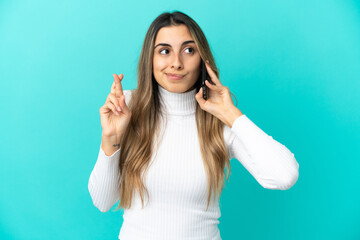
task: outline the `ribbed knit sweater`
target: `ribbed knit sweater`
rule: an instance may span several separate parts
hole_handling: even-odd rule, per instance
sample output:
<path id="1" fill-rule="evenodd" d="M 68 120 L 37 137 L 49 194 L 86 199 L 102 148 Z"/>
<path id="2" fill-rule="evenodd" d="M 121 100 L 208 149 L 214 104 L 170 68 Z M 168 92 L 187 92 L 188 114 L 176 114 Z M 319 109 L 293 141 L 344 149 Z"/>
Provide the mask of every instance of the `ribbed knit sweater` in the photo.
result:
<path id="1" fill-rule="evenodd" d="M 163 138 L 156 153 L 152 155 L 150 167 L 144 179 L 144 183 L 149 193 L 149 199 L 145 196 L 143 209 L 139 193 L 135 191 L 135 196 L 130 209 L 124 209 L 123 222 L 118 238 L 122 240 L 221 240 L 218 224 L 221 214 L 219 206 L 219 198 L 211 201 L 208 210 L 206 211 L 208 192 L 207 179 L 201 155 L 195 118 L 195 111 L 197 102 L 195 98 L 196 89 L 183 93 L 174 93 L 166 90 L 159 85 L 159 92 L 163 100 L 163 108 L 166 112 L 167 124 L 163 121 Z M 250 173 L 261 186 L 268 189 L 286 190 L 293 186 L 299 177 L 299 165 L 290 150 L 267 134 L 257 126 L 245 115 L 241 115 L 233 123 L 231 128 L 225 125 L 224 132 L 224 137 L 228 154 L 230 159 L 237 159 Z M 98 157 L 89 179 L 88 188 L 94 205 L 102 212 L 108 212 L 119 199 L 119 157 L 121 149 L 119 149 L 110 156 L 106 155 L 100 145 Z M 124 90 L 125 100 L 128 105 L 131 98 L 131 90 Z"/>

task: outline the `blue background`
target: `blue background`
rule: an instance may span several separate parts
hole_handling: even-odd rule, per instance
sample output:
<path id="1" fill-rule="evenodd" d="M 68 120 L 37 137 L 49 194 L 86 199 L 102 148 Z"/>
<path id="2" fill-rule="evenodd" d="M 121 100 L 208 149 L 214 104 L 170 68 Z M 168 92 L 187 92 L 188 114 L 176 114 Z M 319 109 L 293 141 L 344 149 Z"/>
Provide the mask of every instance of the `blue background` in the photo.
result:
<path id="1" fill-rule="evenodd" d="M 151 22 L 164 11 L 180 10 L 192 17 L 202 28 L 209 42 L 220 71 L 220 81 L 237 96 L 237 107 L 262 129 L 293 152 L 300 166 L 300 176 L 296 184 L 287 191 L 263 189 L 238 161 L 232 161 L 232 174 L 221 196 L 220 232 L 223 239 L 360 239 L 360 137 L 359 105 L 360 98 L 360 2 L 347 0 L 298 1 L 261 1 L 257 0 L 209 1 L 103 1 L 67 0 L 52 2 L 43 0 L 31 1 L 1 0 L 0 5 L 0 133 L 0 239 L 117 239 L 122 222 L 122 211 L 101 213 L 92 203 L 88 190 L 88 179 L 96 161 L 101 140 L 99 109 L 104 103 L 113 81 L 112 73 L 124 73 L 123 88 L 128 89 L 136 88 L 136 67 L 145 34 Z"/>

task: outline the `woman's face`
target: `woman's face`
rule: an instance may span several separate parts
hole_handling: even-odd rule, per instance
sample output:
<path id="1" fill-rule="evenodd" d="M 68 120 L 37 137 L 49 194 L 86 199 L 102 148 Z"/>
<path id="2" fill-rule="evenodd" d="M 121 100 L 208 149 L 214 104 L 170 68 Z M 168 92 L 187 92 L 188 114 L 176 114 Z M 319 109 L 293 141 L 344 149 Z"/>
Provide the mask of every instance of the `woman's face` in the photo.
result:
<path id="1" fill-rule="evenodd" d="M 153 72 L 156 82 L 167 90 L 171 92 L 179 93 L 189 91 L 195 88 L 195 84 L 198 79 L 200 72 L 201 57 L 188 29 L 186 25 L 180 25 L 178 26 L 174 26 L 164 27 L 159 30 L 155 39 L 153 63 Z M 179 76 L 177 77 L 172 76 L 168 74 L 175 74 Z"/>

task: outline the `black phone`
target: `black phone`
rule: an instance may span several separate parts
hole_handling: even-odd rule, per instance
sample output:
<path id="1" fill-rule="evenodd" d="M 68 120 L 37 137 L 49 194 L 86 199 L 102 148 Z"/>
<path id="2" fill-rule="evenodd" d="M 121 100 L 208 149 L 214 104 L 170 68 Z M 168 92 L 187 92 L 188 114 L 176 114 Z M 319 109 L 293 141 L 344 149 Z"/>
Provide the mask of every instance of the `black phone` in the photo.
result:
<path id="1" fill-rule="evenodd" d="M 208 98 L 209 94 L 209 90 L 205 83 L 205 80 L 208 80 L 210 82 L 208 73 L 207 72 L 205 63 L 202 59 L 201 75 L 202 73 L 201 80 L 201 86 L 203 90 L 203 97 L 206 101 Z"/>

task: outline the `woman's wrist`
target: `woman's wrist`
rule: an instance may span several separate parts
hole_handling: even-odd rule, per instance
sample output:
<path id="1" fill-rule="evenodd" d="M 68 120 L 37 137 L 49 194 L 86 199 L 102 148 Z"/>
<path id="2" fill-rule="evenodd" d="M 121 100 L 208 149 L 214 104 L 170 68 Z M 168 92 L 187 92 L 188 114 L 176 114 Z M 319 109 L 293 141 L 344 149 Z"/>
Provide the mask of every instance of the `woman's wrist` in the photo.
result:
<path id="1" fill-rule="evenodd" d="M 235 120 L 239 117 L 243 115 L 243 114 L 239 109 L 234 106 L 233 107 L 229 109 L 230 110 L 224 112 L 221 120 L 228 126 L 231 128 Z"/>
<path id="2" fill-rule="evenodd" d="M 121 138 L 121 136 L 120 135 L 116 135 L 110 136 L 102 135 L 102 141 L 101 146 L 103 150 L 107 156 L 111 156 L 112 154 L 120 148 Z"/>

